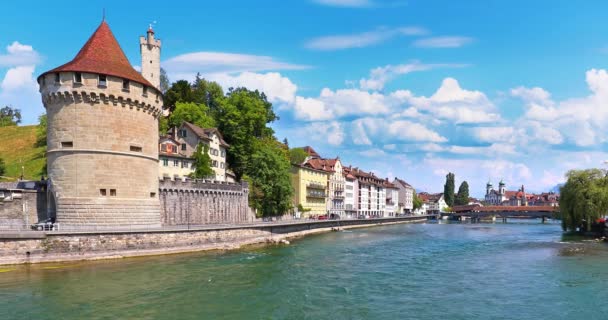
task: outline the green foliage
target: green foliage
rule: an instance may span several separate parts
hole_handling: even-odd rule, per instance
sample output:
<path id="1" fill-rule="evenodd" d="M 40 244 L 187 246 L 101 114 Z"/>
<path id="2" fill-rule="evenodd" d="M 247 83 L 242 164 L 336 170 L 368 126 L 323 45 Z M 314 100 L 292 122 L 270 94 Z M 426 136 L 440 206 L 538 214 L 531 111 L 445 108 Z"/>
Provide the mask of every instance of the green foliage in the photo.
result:
<path id="1" fill-rule="evenodd" d="M 588 169 L 586 170 L 571 170 L 566 174 L 567 182 L 560 189 L 560 197 L 559 202 L 560 214 L 562 221 L 562 227 L 564 231 L 591 231 L 591 223 L 597 219 L 605 216 L 608 210 L 608 180 L 606 171 L 598 169 Z"/>
<path id="2" fill-rule="evenodd" d="M 194 84 L 192 86 L 192 93 L 193 102 L 207 106 L 209 111 L 209 114 L 215 118 L 217 117 L 222 108 L 224 98 L 224 94 L 223 90 L 219 84 L 215 82 L 211 82 L 201 78 L 199 74 L 197 74 Z"/>
<path id="3" fill-rule="evenodd" d="M 8 107 L 10 106 L 6 106 L 0 109 L 0 127 L 13 126 L 14 126 L 18 125 L 21 121 L 21 113 L 19 109 Z"/>
<path id="4" fill-rule="evenodd" d="M 175 109 L 177 102 L 194 102 L 192 88 L 189 82 L 185 80 L 179 80 L 171 85 L 171 87 L 165 92 L 164 97 L 164 105 L 172 111 Z"/>
<path id="5" fill-rule="evenodd" d="M 444 197 L 446 204 L 450 207 L 454 205 L 454 200 L 455 194 L 454 196 L 455 186 L 455 175 L 451 172 L 446 175 L 446 182 L 444 186 Z"/>
<path id="6" fill-rule="evenodd" d="M 467 181 L 463 181 L 459 187 L 458 191 L 455 197 L 455 205 L 466 205 L 468 204 L 469 196 L 469 187 Z"/>
<path id="7" fill-rule="evenodd" d="M 0 160 L 0 176 L 4 176 L 6 172 L 6 166 L 4 161 L 1 157 Z"/>
<path id="8" fill-rule="evenodd" d="M 9 179 L 16 179 L 21 175 L 22 165 L 24 168 L 24 175 L 25 179 L 31 180 L 40 178 L 41 174 L 45 175 L 44 170 L 46 163 L 44 146 L 37 147 L 37 126 L 9 126 L 0 128 L 0 158 L 4 159 L 6 167 L 5 177 L 12 177 Z"/>
<path id="9" fill-rule="evenodd" d="M 44 164 L 41 170 L 40 175 L 44 176 L 48 176 L 47 169 L 47 161 L 46 157 L 47 143 L 47 116 L 48 115 L 44 114 L 38 117 L 39 123 L 36 127 L 36 140 L 35 147 L 39 147 L 43 148 L 40 153 L 40 158 L 43 158 Z"/>
<path id="10" fill-rule="evenodd" d="M 202 128 L 208 128 L 215 127 L 216 123 L 214 118 L 209 115 L 209 111 L 208 107 L 202 104 L 191 103 L 183 102 L 177 102 L 174 110 L 171 114 L 168 120 L 169 127 L 174 127 L 179 126 L 185 121 L 192 123 Z"/>
<path id="11" fill-rule="evenodd" d="M 416 210 L 422 207 L 423 202 L 422 201 L 417 195 L 416 192 L 414 192 L 413 197 L 413 210 Z"/>
<path id="12" fill-rule="evenodd" d="M 290 164 L 284 148 L 280 147 L 276 141 L 270 139 L 256 143 L 256 149 L 251 158 L 251 165 L 247 173 L 250 180 L 250 205 L 257 210 L 259 216 L 271 216 L 283 214 L 292 208 L 291 199 L 293 193 L 293 189 L 291 185 L 289 172 L 290 168 Z"/>
<path id="13" fill-rule="evenodd" d="M 197 147 L 196 152 L 192 156 L 194 163 L 195 169 L 191 176 L 193 178 L 199 179 L 203 179 L 211 177 L 215 174 L 211 166 L 211 159 L 209 155 L 209 145 L 201 143 Z"/>
<path id="14" fill-rule="evenodd" d="M 293 148 L 289 150 L 290 163 L 295 164 L 302 164 L 308 156 L 308 153 L 301 148 Z"/>
<path id="15" fill-rule="evenodd" d="M 305 208 L 301 205 L 303 204 L 298 204 L 297 207 L 299 212 L 303 213 L 305 212 L 309 212 L 313 209 L 309 208 Z"/>
<path id="16" fill-rule="evenodd" d="M 159 135 L 163 136 L 166 135 L 169 130 L 169 117 L 160 116 L 158 120 Z"/>
<path id="17" fill-rule="evenodd" d="M 160 70 L 160 90 L 164 95 L 169 89 L 169 84 L 170 82 L 165 70 L 162 67 Z"/>

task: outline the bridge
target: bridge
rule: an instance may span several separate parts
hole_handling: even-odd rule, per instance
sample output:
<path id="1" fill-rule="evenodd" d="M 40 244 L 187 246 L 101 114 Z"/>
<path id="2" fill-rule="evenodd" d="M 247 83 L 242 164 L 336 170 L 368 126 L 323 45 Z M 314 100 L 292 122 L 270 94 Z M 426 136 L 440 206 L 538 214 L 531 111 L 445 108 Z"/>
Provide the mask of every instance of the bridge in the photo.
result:
<path id="1" fill-rule="evenodd" d="M 453 206 L 453 212 L 448 214 L 456 220 L 462 220 L 468 217 L 475 221 L 491 218 L 493 220 L 498 217 L 504 221 L 508 218 L 540 218 L 544 221 L 548 218 L 558 218 L 559 207 L 549 206 L 491 206 L 469 205 L 465 205 L 463 206 Z"/>

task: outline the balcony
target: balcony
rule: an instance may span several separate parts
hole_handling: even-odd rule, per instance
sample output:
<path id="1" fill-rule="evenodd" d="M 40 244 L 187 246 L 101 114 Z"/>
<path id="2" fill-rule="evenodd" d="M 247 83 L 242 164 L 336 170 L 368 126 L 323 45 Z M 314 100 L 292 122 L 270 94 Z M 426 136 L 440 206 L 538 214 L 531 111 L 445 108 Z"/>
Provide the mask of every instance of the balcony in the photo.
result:
<path id="1" fill-rule="evenodd" d="M 327 187 L 323 184 L 317 183 L 308 183 L 307 185 L 307 189 L 325 190 L 326 188 Z"/>
<path id="2" fill-rule="evenodd" d="M 307 194 L 306 195 L 307 198 L 313 198 L 322 199 L 327 197 L 327 195 L 324 191 L 320 190 L 312 189 L 314 190 L 308 190 Z"/>

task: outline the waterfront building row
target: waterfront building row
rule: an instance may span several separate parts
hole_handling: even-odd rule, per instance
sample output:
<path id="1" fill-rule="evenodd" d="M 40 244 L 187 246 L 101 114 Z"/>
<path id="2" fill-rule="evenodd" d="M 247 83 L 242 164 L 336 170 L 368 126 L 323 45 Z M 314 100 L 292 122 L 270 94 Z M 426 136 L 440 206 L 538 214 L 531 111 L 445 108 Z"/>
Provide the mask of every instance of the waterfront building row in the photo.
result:
<path id="1" fill-rule="evenodd" d="M 390 217 L 400 214 L 412 213 L 414 188 L 401 179 L 395 178 L 392 182 L 385 178 L 377 177 L 374 173 L 343 165 L 339 157 L 329 159 L 321 157 L 311 146 L 301 148 L 309 155 L 302 163 L 292 164 L 291 177 L 295 193 L 293 199 L 295 217 L 304 218 L 324 216 L 331 218 Z"/>

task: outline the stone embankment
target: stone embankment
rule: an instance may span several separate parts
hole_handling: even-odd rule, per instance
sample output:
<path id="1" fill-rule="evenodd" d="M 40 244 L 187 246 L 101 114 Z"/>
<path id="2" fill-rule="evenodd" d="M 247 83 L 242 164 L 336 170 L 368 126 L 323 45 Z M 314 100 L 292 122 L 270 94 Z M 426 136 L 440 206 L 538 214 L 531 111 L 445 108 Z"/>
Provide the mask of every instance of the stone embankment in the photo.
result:
<path id="1" fill-rule="evenodd" d="M 220 226 L 202 226 L 186 228 L 180 227 L 157 229 L 153 230 L 86 232 L 63 232 L 59 231 L 45 232 L 24 231 L 20 232 L 0 232 L 0 265 L 68 261 L 106 259 L 210 250 L 223 250 L 236 249 L 246 245 L 261 243 L 285 243 L 286 239 L 304 236 L 309 234 L 343 229 L 400 223 L 426 222 L 427 216 L 409 216 L 403 217 L 357 220 L 300 221 L 285 223 L 264 223 L 244 225 Z"/>

